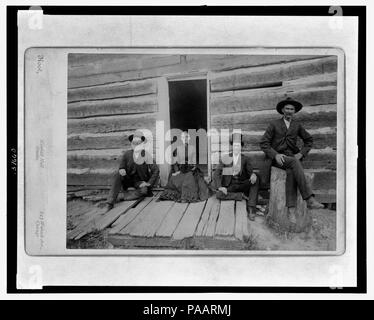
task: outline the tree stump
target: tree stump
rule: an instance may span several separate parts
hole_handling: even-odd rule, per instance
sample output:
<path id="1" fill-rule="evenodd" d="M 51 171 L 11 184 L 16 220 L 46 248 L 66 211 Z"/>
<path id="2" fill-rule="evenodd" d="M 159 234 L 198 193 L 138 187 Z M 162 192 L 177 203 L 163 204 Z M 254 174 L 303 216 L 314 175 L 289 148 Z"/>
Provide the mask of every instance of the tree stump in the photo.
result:
<path id="1" fill-rule="evenodd" d="M 291 231 L 291 224 L 288 218 L 288 209 L 286 206 L 286 171 L 273 166 L 271 169 L 270 194 L 269 205 L 269 209 L 267 217 L 267 221 L 270 226 L 278 231 L 285 232 L 301 232 L 308 231 L 312 224 L 311 212 L 307 209 L 306 201 L 303 200 L 299 190 L 297 190 L 297 200 L 295 209 L 296 221 L 296 225 Z M 312 174 L 305 172 L 307 183 L 311 184 L 312 178 Z"/>

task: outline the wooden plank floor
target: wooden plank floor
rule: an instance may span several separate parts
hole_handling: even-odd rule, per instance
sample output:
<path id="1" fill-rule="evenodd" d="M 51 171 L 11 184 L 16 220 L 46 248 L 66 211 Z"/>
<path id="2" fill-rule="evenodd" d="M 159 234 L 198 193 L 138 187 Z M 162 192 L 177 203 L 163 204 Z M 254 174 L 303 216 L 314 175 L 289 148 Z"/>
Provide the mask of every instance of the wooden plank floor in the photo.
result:
<path id="1" fill-rule="evenodd" d="M 146 198 L 134 207 L 127 210 L 122 213 L 117 220 L 113 222 L 109 230 L 108 241 L 112 242 L 115 246 L 130 247 L 167 247 L 178 248 L 189 247 L 192 238 L 195 242 L 203 243 L 202 248 L 205 248 L 204 243 L 206 243 L 208 248 L 212 244 L 222 248 L 230 247 L 229 243 L 234 244 L 234 248 L 242 248 L 246 238 L 249 236 L 248 223 L 245 201 L 238 202 L 232 201 L 220 201 L 214 196 L 205 201 L 193 203 L 179 203 L 171 201 L 158 201 L 158 196 L 151 198 Z"/>

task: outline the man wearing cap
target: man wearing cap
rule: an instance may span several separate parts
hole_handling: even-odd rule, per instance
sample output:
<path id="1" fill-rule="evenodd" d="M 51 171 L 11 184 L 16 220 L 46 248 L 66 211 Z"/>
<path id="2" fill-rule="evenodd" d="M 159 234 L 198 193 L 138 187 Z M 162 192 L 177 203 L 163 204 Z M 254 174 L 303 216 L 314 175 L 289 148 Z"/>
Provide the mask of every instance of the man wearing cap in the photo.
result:
<path id="1" fill-rule="evenodd" d="M 221 200 L 233 200 L 240 201 L 245 198 L 247 202 L 247 210 L 248 218 L 253 221 L 255 218 L 255 214 L 258 195 L 259 183 L 259 179 L 253 169 L 249 157 L 241 153 L 241 150 L 243 143 L 241 134 L 235 134 L 230 137 L 230 144 L 232 147 L 232 152 L 224 157 L 215 171 L 213 177 L 213 188 L 217 189 L 216 197 Z M 232 157 L 232 162 L 228 157 Z"/>
<path id="2" fill-rule="evenodd" d="M 126 151 L 123 155 L 120 163 L 119 170 L 115 172 L 112 185 L 106 204 L 106 210 L 112 209 L 114 204 L 121 189 L 121 186 L 124 191 L 124 200 L 134 200 L 146 196 L 152 196 L 151 187 L 157 182 L 159 175 L 159 167 L 154 163 L 149 164 L 145 161 L 147 153 L 143 146 L 146 141 L 146 139 L 144 135 L 137 131 L 128 138 L 131 144 L 131 150 Z"/>
<path id="3" fill-rule="evenodd" d="M 263 180 L 263 184 L 268 188 L 270 180 L 270 170 L 272 165 L 287 171 L 286 184 L 286 205 L 289 209 L 289 218 L 291 223 L 296 223 L 295 208 L 297 197 L 297 187 L 299 190 L 303 199 L 307 201 L 307 206 L 312 209 L 323 208 L 323 205 L 316 201 L 310 186 L 307 184 L 303 168 L 301 163 L 302 159 L 306 157 L 313 145 L 313 138 L 305 129 L 301 123 L 293 119 L 295 113 L 299 112 L 303 107 L 301 103 L 289 97 L 278 103 L 275 109 L 283 116 L 279 119 L 271 122 L 265 132 L 259 145 L 266 156 L 261 174 Z M 303 146 L 300 150 L 297 146 L 297 138 L 299 137 L 303 140 Z"/>

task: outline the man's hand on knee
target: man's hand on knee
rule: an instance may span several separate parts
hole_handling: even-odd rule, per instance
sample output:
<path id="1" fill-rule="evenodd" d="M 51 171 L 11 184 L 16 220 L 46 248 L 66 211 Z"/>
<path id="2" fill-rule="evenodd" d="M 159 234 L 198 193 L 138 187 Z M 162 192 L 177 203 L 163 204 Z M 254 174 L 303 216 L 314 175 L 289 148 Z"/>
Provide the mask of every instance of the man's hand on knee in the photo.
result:
<path id="1" fill-rule="evenodd" d="M 125 176 L 127 174 L 125 169 L 119 169 L 119 173 L 121 176 Z"/>
<path id="2" fill-rule="evenodd" d="M 285 155 L 283 154 L 277 154 L 275 157 L 276 162 L 280 165 L 282 166 L 284 163 L 285 159 Z"/>

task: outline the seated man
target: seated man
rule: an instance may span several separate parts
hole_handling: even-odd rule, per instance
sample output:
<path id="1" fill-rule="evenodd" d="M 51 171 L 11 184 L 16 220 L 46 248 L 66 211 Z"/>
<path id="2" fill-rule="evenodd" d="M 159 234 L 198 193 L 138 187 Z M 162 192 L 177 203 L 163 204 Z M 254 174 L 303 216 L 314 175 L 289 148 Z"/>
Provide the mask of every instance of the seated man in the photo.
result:
<path id="1" fill-rule="evenodd" d="M 124 200 L 133 200 L 152 195 L 151 189 L 157 181 L 159 176 L 159 167 L 154 163 L 148 164 L 144 161 L 137 161 L 145 151 L 142 145 L 146 140 L 142 134 L 137 132 L 129 136 L 129 140 L 131 144 L 132 149 L 127 151 L 123 154 L 119 168 L 119 170 L 115 172 L 113 179 L 112 185 L 106 204 L 106 210 L 112 209 L 115 202 L 122 186 L 124 193 Z M 131 188 L 135 191 L 130 192 Z"/>
<path id="2" fill-rule="evenodd" d="M 260 142 L 260 146 L 265 155 L 265 160 L 263 166 L 261 175 L 265 187 L 269 187 L 271 166 L 275 166 L 287 171 L 286 186 L 286 205 L 288 208 L 288 214 L 290 222 L 294 224 L 296 223 L 295 207 L 297 198 L 297 187 L 305 201 L 306 200 L 308 208 L 313 209 L 323 208 L 324 206 L 316 201 L 313 193 L 305 178 L 304 170 L 301 163 L 302 159 L 307 156 L 313 145 L 313 138 L 305 129 L 301 122 L 294 120 L 294 115 L 302 109 L 302 104 L 289 97 L 277 104 L 276 109 L 278 113 L 282 115 L 279 119 L 270 122 Z M 299 136 L 303 142 L 303 146 L 300 151 L 297 145 L 297 140 Z"/>
<path id="3" fill-rule="evenodd" d="M 253 221 L 255 218 L 255 214 L 258 195 L 259 184 L 259 180 L 257 176 L 254 172 L 249 158 L 240 152 L 243 145 L 241 134 L 239 137 L 238 141 L 233 141 L 236 137 L 232 135 L 230 138 L 230 145 L 232 145 L 232 152 L 228 156 L 232 157 L 232 161 L 229 165 L 227 161 L 222 161 L 214 173 L 213 178 L 213 183 L 217 191 L 216 198 L 223 200 L 234 200 L 241 201 L 243 198 L 247 200 L 247 210 L 248 218 Z"/>

